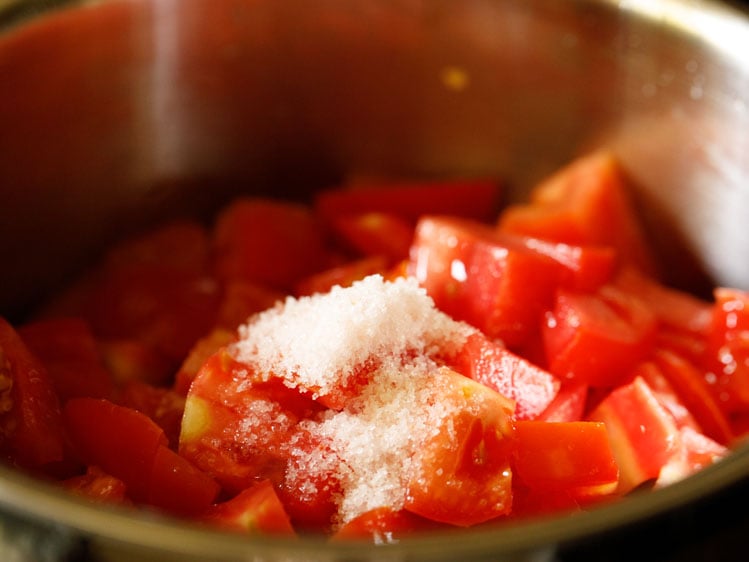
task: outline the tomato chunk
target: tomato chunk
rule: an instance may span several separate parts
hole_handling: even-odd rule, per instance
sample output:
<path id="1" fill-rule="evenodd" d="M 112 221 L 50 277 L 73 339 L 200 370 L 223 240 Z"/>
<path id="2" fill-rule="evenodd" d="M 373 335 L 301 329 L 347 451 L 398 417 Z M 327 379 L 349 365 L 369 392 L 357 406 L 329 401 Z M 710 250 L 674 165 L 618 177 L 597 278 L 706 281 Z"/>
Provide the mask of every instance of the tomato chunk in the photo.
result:
<path id="1" fill-rule="evenodd" d="M 502 188 L 496 180 L 477 179 L 469 180 L 423 182 L 372 182 L 347 185 L 342 188 L 325 190 L 317 194 L 314 204 L 316 212 L 328 220 L 339 216 L 371 212 L 391 213 L 414 222 L 423 215 L 432 214 L 444 214 L 487 221 L 495 219 L 498 211 Z"/>
<path id="2" fill-rule="evenodd" d="M 214 231 L 214 247 L 216 255 L 216 273 L 221 280 L 238 280 L 265 285 L 275 289 L 291 289 L 298 279 L 324 268 L 328 258 L 322 230 L 315 217 L 307 207 L 293 203 L 254 198 L 242 198 L 234 201 L 219 214 Z"/>
<path id="3" fill-rule="evenodd" d="M 560 386 L 559 379 L 488 339 L 479 332 L 470 336 L 455 356 L 447 359 L 449 365 L 462 374 L 496 391 L 515 402 L 514 417 L 519 420 L 535 418 L 549 406 L 556 396 Z"/>
<path id="4" fill-rule="evenodd" d="M 252 534 L 256 533 L 276 535 L 296 535 L 288 515 L 275 490 L 272 483 L 268 480 L 263 480 L 240 492 L 229 500 L 216 504 L 207 510 L 202 519 L 225 529 Z"/>
<path id="5" fill-rule="evenodd" d="M 610 494 L 617 489 L 619 474 L 618 466 L 611 447 L 605 425 L 599 422 L 565 422 L 517 421 L 515 428 L 515 438 L 517 446 L 514 462 L 515 473 L 528 487 L 553 491 L 564 491 L 576 497 L 586 497 Z"/>
<path id="6" fill-rule="evenodd" d="M 547 360 L 550 371 L 562 378 L 600 387 L 612 387 L 621 382 L 631 368 L 651 350 L 657 325 L 653 313 L 638 300 L 609 285 L 592 294 L 559 290 L 553 309 L 548 313 L 542 331 Z"/>
<path id="7" fill-rule="evenodd" d="M 498 225 L 501 230 L 574 245 L 597 245 L 614 247 L 620 257 L 621 263 L 630 264 L 648 273 L 657 275 L 658 267 L 630 196 L 631 191 L 628 180 L 614 156 L 608 152 L 600 151 L 578 158 L 534 187 L 531 193 L 529 203 L 513 205 L 505 209 L 500 216 Z"/>
<path id="8" fill-rule="evenodd" d="M 450 376 L 450 383 L 443 396 L 445 402 L 455 406 L 443 421 L 436 435 L 427 441 L 417 452 L 409 482 L 405 505 L 405 509 L 434 521 L 460 526 L 475 525 L 510 513 L 512 502 L 510 458 L 512 447 L 511 407 L 503 397 L 481 384 L 455 373 Z"/>
<path id="9" fill-rule="evenodd" d="M 37 468 L 63 459 L 63 436 L 61 432 L 61 418 L 59 401 L 49 374 L 43 365 L 29 350 L 15 329 L 0 316 L 0 453 L 10 461 L 26 468 Z"/>
<path id="10" fill-rule="evenodd" d="M 76 452 L 85 464 L 98 466 L 106 472 L 120 479 L 126 484 L 129 498 L 139 502 L 147 502 L 149 495 L 153 468 L 159 446 L 168 446 L 168 441 L 162 429 L 146 415 L 132 409 L 118 405 L 104 399 L 82 397 L 69 400 L 64 406 L 63 415 L 66 431 Z"/>

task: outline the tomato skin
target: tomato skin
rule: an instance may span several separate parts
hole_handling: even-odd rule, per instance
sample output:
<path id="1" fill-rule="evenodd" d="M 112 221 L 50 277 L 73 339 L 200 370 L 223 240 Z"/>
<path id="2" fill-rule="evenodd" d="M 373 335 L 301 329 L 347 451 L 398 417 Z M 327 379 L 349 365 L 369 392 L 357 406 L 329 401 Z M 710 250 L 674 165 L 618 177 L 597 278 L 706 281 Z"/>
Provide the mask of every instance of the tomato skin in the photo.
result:
<path id="1" fill-rule="evenodd" d="M 553 309 L 548 313 L 542 331 L 548 367 L 551 372 L 564 379 L 599 387 L 613 387 L 620 383 L 637 362 L 646 356 L 652 348 L 657 326 L 655 317 L 643 303 L 611 286 L 605 286 L 594 294 L 559 290 Z"/>
<path id="2" fill-rule="evenodd" d="M 7 457 L 10 462 L 25 468 L 38 468 L 63 459 L 64 453 L 60 406 L 53 382 L 44 366 L 29 350 L 16 330 L 4 318 L 0 317 L 0 419 L 0 453 Z"/>
<path id="3" fill-rule="evenodd" d="M 247 322 L 248 318 L 254 314 L 270 308 L 277 302 L 285 299 L 286 293 L 255 283 L 239 280 L 229 280 L 222 285 L 222 294 L 218 309 L 215 329 L 233 331 L 239 326 Z"/>
<path id="4" fill-rule="evenodd" d="M 575 497 L 608 494 L 616 490 L 619 477 L 618 466 L 611 448 L 604 423 L 586 421 L 570 422 L 517 421 L 514 436 L 516 444 L 513 466 L 514 474 L 531 488 L 567 493 Z"/>
<path id="5" fill-rule="evenodd" d="M 451 378 L 450 385 L 442 397 L 450 410 L 436 435 L 427 441 L 417 452 L 411 474 L 404 509 L 433 521 L 459 526 L 475 525 L 510 513 L 512 500 L 510 460 L 512 447 L 512 431 L 511 411 L 506 399 L 494 391 L 457 373 L 445 374 Z"/>
<path id="6" fill-rule="evenodd" d="M 292 536 L 297 535 L 288 516 L 270 480 L 262 480 L 257 483 L 241 491 L 231 499 L 211 506 L 200 519 L 220 528 L 237 532 Z"/>
<path id="7" fill-rule="evenodd" d="M 502 188 L 495 180 L 477 179 L 469 180 L 422 182 L 410 181 L 387 181 L 362 183 L 341 188 L 321 191 L 316 195 L 314 206 L 317 213 L 327 220 L 346 215 L 373 212 L 387 213 L 399 216 L 414 223 L 423 215 L 434 214 L 445 214 L 485 221 L 495 220 L 498 211 Z"/>
<path id="8" fill-rule="evenodd" d="M 66 432 L 76 453 L 85 464 L 98 466 L 107 473 L 120 479 L 126 484 L 129 497 L 138 502 L 146 502 L 148 498 L 152 471 L 159 446 L 168 446 L 168 441 L 162 429 L 146 415 L 132 409 L 118 405 L 104 399 L 82 397 L 69 400 L 63 408 L 63 419 Z"/>
<path id="9" fill-rule="evenodd" d="M 371 510 L 360 515 L 338 528 L 331 537 L 330 541 L 365 541 L 376 544 L 382 544 L 397 543 L 402 539 L 410 537 L 420 533 L 433 532 L 444 528 L 444 526 L 404 510 L 394 510 L 388 507 L 382 507 Z"/>

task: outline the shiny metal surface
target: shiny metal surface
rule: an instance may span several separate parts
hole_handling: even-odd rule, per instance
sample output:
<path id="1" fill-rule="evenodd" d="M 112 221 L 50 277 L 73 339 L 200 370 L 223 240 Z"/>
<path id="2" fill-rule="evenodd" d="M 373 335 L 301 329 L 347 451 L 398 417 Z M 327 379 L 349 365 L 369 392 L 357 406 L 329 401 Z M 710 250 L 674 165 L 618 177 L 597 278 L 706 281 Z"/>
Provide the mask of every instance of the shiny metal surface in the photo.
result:
<path id="1" fill-rule="evenodd" d="M 352 172 L 428 176 L 496 175 L 507 179 L 510 199 L 519 199 L 534 182 L 578 154 L 601 145 L 614 150 L 638 186 L 637 201 L 662 252 L 666 275 L 678 285 L 703 289 L 708 277 L 721 284 L 749 288 L 749 66 L 749 19 L 738 11 L 713 2 L 665 0 L 462 0 L 286 0 L 113 0 L 60 11 L 7 29 L 0 37 L 0 313 L 16 318 L 84 265 L 112 239 L 164 217 L 182 213 L 206 216 L 230 196 L 247 191 L 299 198 Z M 376 548 L 221 536 L 157 518 L 91 508 L 14 473 L 0 474 L 0 504 L 16 524 L 2 523 L 5 539 L 29 528 L 53 529 L 69 549 L 82 549 L 91 560 L 550 560 L 558 547 L 680 509 L 742 480 L 749 471 L 749 451 L 743 449 L 718 465 L 673 487 L 575 517 L 517 525 L 510 530 L 479 530 Z"/>

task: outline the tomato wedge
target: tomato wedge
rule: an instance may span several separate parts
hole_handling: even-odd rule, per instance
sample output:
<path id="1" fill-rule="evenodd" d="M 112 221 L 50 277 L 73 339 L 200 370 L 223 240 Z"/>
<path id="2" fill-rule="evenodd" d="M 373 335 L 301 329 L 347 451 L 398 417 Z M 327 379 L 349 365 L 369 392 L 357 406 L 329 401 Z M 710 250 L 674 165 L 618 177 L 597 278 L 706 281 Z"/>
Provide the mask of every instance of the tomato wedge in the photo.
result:
<path id="1" fill-rule="evenodd" d="M 457 373 L 452 373 L 449 388 L 442 397 L 450 410 L 435 436 L 427 441 L 417 452 L 405 502 L 405 509 L 431 520 L 458 526 L 470 526 L 509 514 L 512 506 L 511 473 L 510 463 L 513 426 L 511 421 L 512 405 L 498 393 Z"/>
<path id="2" fill-rule="evenodd" d="M 629 182 L 615 157 L 610 152 L 600 151 L 578 158 L 534 187 L 531 193 L 529 203 L 508 206 L 501 214 L 498 223 L 500 230 L 575 245 L 593 245 L 610 246 L 615 249 L 622 264 L 630 264 L 650 274 L 657 275 L 658 267 L 630 196 Z"/>

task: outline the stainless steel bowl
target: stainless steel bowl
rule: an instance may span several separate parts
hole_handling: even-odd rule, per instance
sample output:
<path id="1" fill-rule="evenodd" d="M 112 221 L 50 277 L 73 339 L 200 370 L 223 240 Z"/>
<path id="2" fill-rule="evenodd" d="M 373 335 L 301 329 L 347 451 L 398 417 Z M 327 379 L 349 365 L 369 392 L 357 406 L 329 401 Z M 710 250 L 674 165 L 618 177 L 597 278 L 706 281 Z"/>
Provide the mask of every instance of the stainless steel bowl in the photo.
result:
<path id="1" fill-rule="evenodd" d="M 612 147 L 637 185 L 636 199 L 673 283 L 704 292 L 708 282 L 749 288 L 749 44 L 749 18 L 738 8 L 700 0 L 286 0 L 114 0 L 87 2 L 13 22 L 0 35 L 0 314 L 16 318 L 77 272 L 114 239 L 166 217 L 184 214 L 206 216 L 237 193 L 253 193 L 302 198 L 352 172 L 415 176 L 494 175 L 508 179 L 508 199 L 521 199 L 535 181 L 582 152 L 601 146 Z M 93 507 L 10 470 L 0 470 L 0 535 L 10 554 L 35 560 L 250 560 L 552 560 L 603 545 L 624 551 L 648 530 L 675 552 L 698 532 L 697 513 L 715 514 L 749 489 L 749 450 L 742 448 L 720 463 L 676 485 L 578 515 L 416 539 L 382 547 L 327 544 L 309 539 L 291 541 L 222 535 L 149 514 Z"/>

